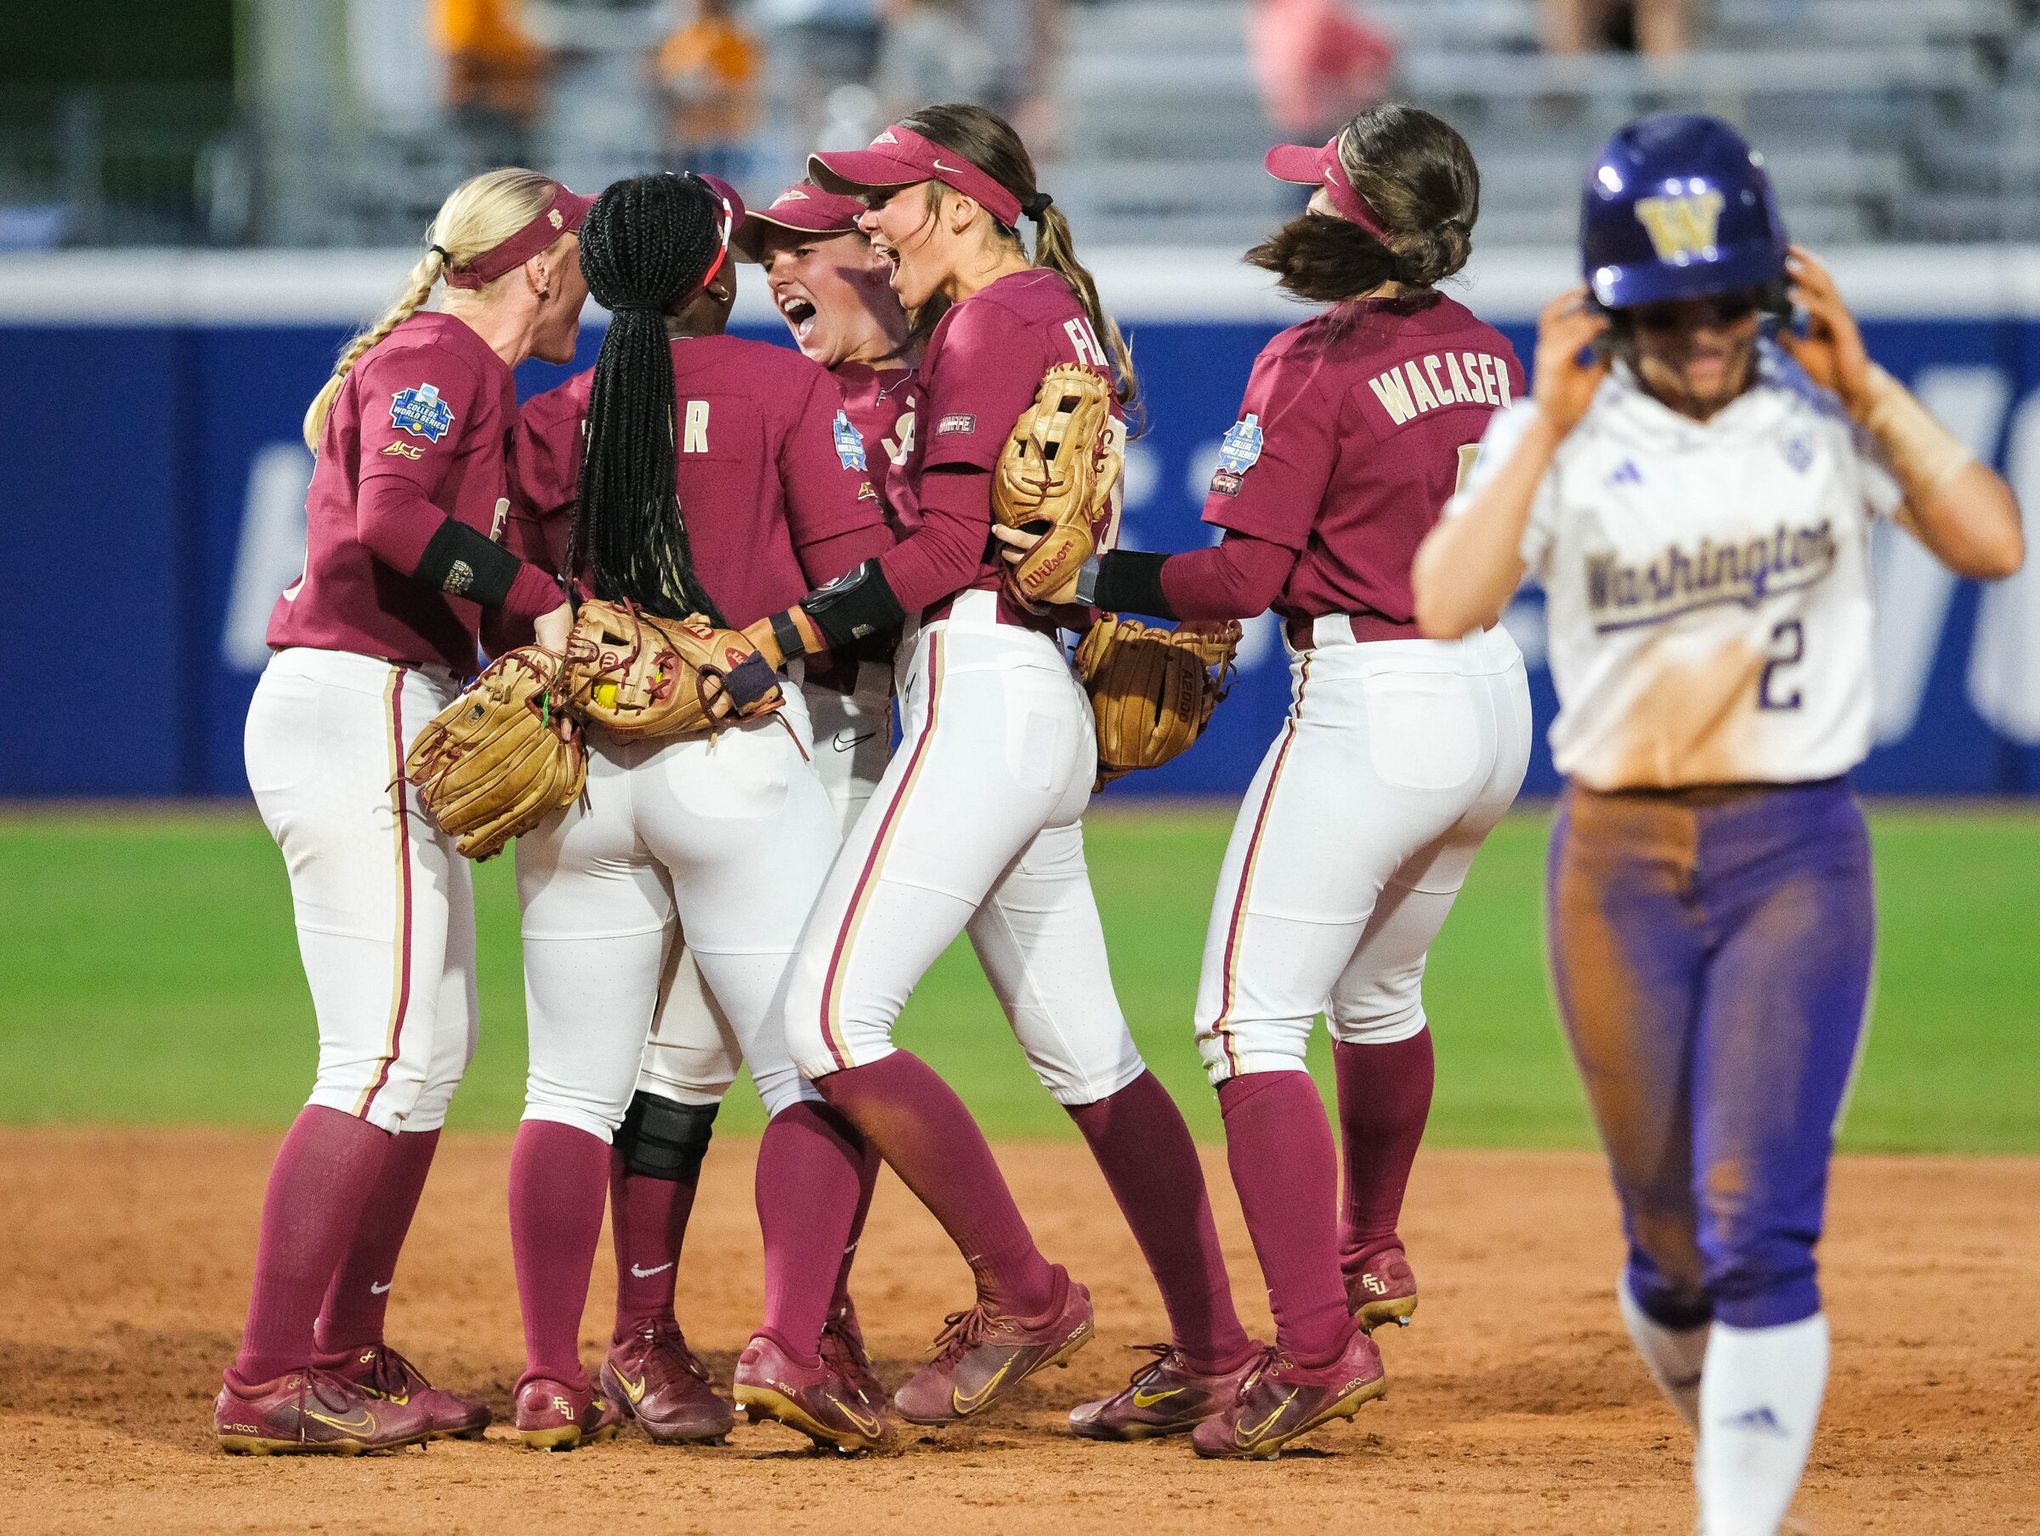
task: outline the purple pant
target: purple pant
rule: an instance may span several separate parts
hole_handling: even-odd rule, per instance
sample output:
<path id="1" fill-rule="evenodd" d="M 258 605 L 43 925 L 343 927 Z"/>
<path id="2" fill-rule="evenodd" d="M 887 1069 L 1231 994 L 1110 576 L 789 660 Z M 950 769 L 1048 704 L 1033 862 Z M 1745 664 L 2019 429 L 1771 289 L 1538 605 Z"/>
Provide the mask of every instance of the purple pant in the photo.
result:
<path id="1" fill-rule="evenodd" d="M 1644 1311 L 1671 1328 L 1689 1328 L 1716 1316 L 1734 1327 L 1782 1326 L 1819 1310 L 1814 1247 L 1821 1231 L 1833 1131 L 1861 1037 L 1873 947 L 1874 916 L 1867 828 L 1844 781 L 1815 784 L 1607 794 L 1572 788 L 1563 799 L 1551 842 L 1547 883 L 1548 942 L 1558 1006 L 1609 1159 L 1623 1213 L 1631 1288 Z"/>

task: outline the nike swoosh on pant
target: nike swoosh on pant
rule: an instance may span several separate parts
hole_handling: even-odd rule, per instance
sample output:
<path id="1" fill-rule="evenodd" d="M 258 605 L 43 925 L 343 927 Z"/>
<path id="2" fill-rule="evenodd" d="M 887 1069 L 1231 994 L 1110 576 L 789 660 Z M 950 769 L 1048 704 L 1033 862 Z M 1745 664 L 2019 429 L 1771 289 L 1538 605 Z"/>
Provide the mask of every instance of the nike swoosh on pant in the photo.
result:
<path id="1" fill-rule="evenodd" d="M 641 1268 L 634 1261 L 631 1266 L 631 1272 L 634 1277 L 642 1279 L 651 1277 L 674 1267 L 673 1260 L 649 1269 Z"/>

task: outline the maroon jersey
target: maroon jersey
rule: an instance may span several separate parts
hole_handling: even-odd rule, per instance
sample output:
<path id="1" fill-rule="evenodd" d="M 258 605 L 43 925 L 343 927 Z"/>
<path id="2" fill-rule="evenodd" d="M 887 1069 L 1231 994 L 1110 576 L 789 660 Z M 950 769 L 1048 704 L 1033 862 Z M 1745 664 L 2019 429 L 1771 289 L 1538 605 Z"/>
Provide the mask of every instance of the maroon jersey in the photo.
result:
<path id="1" fill-rule="evenodd" d="M 905 367 L 875 369 L 860 363 L 843 363 L 831 370 L 842 392 L 846 417 L 862 439 L 871 481 L 887 511 L 891 510 L 916 434 L 919 382 L 916 370 Z"/>
<path id="2" fill-rule="evenodd" d="M 1028 613 L 1002 589 L 1003 562 L 991 551 L 989 477 L 974 503 L 969 526 L 940 530 L 951 554 L 931 560 L 916 535 L 934 531 L 923 517 L 921 502 L 932 494 L 923 477 L 944 465 L 991 470 L 1005 447 L 1017 418 L 1032 404 L 1043 375 L 1056 364 L 1081 364 L 1110 379 L 1111 363 L 1079 300 L 1063 277 L 1049 269 L 1033 268 L 1000 278 L 949 309 L 933 329 L 921 366 L 916 424 L 893 509 L 903 542 L 882 561 L 890 586 L 908 612 L 930 608 L 964 590 L 1000 590 L 1000 620 L 1054 633 L 1056 618 Z"/>
<path id="3" fill-rule="evenodd" d="M 1255 361 L 1238 422 L 1226 433 L 1203 513 L 1206 522 L 1295 550 L 1299 556 L 1273 607 L 1287 618 L 1372 613 L 1404 625 L 1414 620 L 1409 570 L 1417 547 L 1435 523 L 1491 416 L 1523 391 L 1522 367 L 1506 338 L 1449 297 L 1428 294 L 1339 305 L 1276 336 Z"/>
<path id="4" fill-rule="evenodd" d="M 413 577 L 427 545 L 447 517 L 500 539 L 508 490 L 506 441 L 516 410 L 512 370 L 463 320 L 424 312 L 404 321 L 362 358 L 344 379 L 323 432 L 307 499 L 307 552 L 304 573 L 277 601 L 266 636 L 271 648 L 298 646 L 359 652 L 406 664 L 439 664 L 465 676 L 475 669 L 479 606 Z M 528 620 L 559 605 L 561 592 L 541 571 L 526 569 L 513 585 L 504 611 Z"/>
<path id="5" fill-rule="evenodd" d="M 797 603 L 809 590 L 885 549 L 891 542 L 858 445 L 836 430 L 842 399 L 830 374 L 795 351 L 761 342 L 718 335 L 674 339 L 676 488 L 697 575 L 728 623 L 740 627 Z M 516 430 L 514 459 L 520 533 L 513 547 L 530 547 L 533 525 L 554 568 L 563 557 L 583 456 L 583 427 L 594 374 L 590 369 L 525 403 Z"/>

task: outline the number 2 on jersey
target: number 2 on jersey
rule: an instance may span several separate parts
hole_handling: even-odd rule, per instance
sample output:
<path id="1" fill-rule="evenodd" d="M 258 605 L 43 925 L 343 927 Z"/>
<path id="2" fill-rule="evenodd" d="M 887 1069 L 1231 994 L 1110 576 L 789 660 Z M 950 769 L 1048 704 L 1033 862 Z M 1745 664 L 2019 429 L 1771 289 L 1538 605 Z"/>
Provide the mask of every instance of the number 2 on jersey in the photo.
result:
<path id="1" fill-rule="evenodd" d="M 1797 664 L 1804 658 L 1804 634 L 1800 619 L 1789 619 L 1776 624 L 1771 634 L 1768 658 L 1760 676 L 1757 707 L 1767 710 L 1795 710 L 1801 707 L 1802 695 L 1797 686 L 1786 692 L 1777 676 L 1779 669 Z"/>

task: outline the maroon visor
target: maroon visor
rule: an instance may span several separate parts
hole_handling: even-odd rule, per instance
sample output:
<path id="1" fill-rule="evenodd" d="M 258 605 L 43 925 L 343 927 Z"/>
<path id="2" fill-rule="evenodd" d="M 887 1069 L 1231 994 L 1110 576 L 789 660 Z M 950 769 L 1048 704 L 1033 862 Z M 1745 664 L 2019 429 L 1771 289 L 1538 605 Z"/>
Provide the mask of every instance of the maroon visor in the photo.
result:
<path id="1" fill-rule="evenodd" d="M 763 245 L 773 229 L 832 236 L 856 231 L 858 219 L 864 211 L 863 204 L 855 197 L 823 190 L 812 182 L 803 180 L 786 189 L 764 210 L 747 212 L 733 243 L 740 259 L 759 262 Z"/>
<path id="2" fill-rule="evenodd" d="M 1353 187 L 1340 161 L 1338 150 L 1338 135 L 1322 146 L 1280 145 L 1268 151 L 1264 162 L 1267 172 L 1278 179 L 1295 184 L 1325 187 L 1330 201 L 1340 216 L 1359 226 L 1384 244 L 1388 243 L 1387 231 L 1368 203 Z"/>
<path id="3" fill-rule="evenodd" d="M 810 178 L 827 191 L 852 195 L 936 180 L 980 202 L 1002 225 L 1016 227 L 1022 212 L 1018 197 L 962 155 L 937 144 L 909 128 L 896 123 L 881 131 L 866 150 L 811 154 L 808 164 Z"/>
<path id="4" fill-rule="evenodd" d="M 508 238 L 455 269 L 444 271 L 444 280 L 450 288 L 474 290 L 507 273 L 548 248 L 562 234 L 578 230 L 596 199 L 576 194 L 563 183 L 556 183 L 552 199 L 535 217 Z"/>

